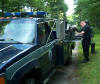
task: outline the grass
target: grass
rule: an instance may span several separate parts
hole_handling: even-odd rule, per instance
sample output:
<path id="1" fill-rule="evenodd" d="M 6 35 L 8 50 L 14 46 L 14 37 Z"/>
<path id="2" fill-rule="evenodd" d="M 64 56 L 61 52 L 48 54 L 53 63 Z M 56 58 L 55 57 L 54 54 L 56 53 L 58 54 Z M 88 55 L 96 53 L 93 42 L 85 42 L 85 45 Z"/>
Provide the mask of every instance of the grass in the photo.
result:
<path id="1" fill-rule="evenodd" d="M 80 77 L 80 80 L 81 84 L 100 84 L 100 32 L 99 34 L 100 31 L 100 30 L 95 30 L 98 31 L 99 31 L 99 32 L 95 34 L 95 36 L 94 40 L 96 44 L 96 51 L 97 53 L 93 55 L 93 54 L 90 53 L 90 62 L 89 62 L 85 64 L 80 63 L 80 62 L 83 58 L 82 46 L 80 44 L 79 49 L 78 53 L 79 51 L 78 55 L 79 53 L 78 58 L 78 65 L 77 63 L 78 69 L 78 73 Z"/>

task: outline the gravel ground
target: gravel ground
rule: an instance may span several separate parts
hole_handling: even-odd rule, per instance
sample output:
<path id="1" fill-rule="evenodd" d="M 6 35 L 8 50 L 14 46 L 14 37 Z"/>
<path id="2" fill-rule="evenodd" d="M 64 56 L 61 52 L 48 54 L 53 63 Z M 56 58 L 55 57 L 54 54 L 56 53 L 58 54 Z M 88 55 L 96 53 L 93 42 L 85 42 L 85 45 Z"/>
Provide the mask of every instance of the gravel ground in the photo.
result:
<path id="1" fill-rule="evenodd" d="M 80 77 L 76 74 L 77 70 L 77 58 L 78 54 L 77 49 L 78 51 L 78 44 L 80 43 L 76 43 L 76 46 L 74 50 L 73 51 L 73 57 L 72 55 L 73 58 L 72 65 L 68 66 L 65 66 L 57 68 L 57 69 L 56 73 L 52 76 L 48 83 L 49 84 L 80 84 Z"/>

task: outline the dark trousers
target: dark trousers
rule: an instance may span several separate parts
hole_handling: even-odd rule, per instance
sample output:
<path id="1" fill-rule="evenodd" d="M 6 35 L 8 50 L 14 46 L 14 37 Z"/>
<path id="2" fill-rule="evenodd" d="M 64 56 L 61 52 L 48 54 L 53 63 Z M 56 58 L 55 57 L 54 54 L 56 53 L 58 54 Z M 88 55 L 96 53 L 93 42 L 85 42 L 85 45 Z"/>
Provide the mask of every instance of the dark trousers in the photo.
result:
<path id="1" fill-rule="evenodd" d="M 83 51 L 85 59 L 89 59 L 89 48 L 91 40 L 90 38 L 86 38 L 88 39 L 83 39 L 82 42 Z"/>

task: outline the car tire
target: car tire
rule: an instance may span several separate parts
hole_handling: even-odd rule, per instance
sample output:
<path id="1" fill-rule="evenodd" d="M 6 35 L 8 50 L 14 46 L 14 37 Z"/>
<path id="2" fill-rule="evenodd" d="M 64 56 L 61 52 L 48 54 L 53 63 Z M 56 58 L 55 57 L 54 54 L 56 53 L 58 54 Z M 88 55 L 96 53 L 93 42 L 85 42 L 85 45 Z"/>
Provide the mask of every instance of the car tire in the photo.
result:
<path id="1" fill-rule="evenodd" d="M 75 48 L 75 44 L 74 42 L 71 46 L 72 50 L 73 49 Z"/>
<path id="2" fill-rule="evenodd" d="M 34 79 L 33 78 L 30 78 L 22 80 L 21 84 L 36 84 Z"/>
<path id="3" fill-rule="evenodd" d="M 71 65 L 72 61 L 72 49 L 70 49 L 69 53 L 70 51 L 69 55 L 70 54 L 68 58 L 65 62 L 65 65 Z"/>

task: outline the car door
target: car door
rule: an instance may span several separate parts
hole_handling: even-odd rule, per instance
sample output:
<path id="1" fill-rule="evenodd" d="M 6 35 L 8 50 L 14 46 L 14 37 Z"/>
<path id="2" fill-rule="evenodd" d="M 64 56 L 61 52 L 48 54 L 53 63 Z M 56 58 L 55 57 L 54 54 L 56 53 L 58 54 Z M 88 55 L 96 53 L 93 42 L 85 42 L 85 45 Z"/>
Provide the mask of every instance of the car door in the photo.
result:
<path id="1" fill-rule="evenodd" d="M 48 24 L 47 22 L 43 22 L 43 23 L 38 24 L 38 40 L 39 38 L 38 43 L 40 46 L 42 53 L 39 59 L 40 66 L 42 70 L 43 74 L 45 74 L 52 69 L 54 65 L 53 64 L 53 60 L 52 62 L 53 56 L 52 49 L 53 49 L 55 44 L 55 40 L 50 39 L 49 41 L 48 38 L 51 31 L 51 29 Z M 48 39 L 48 44 L 47 42 Z"/>

